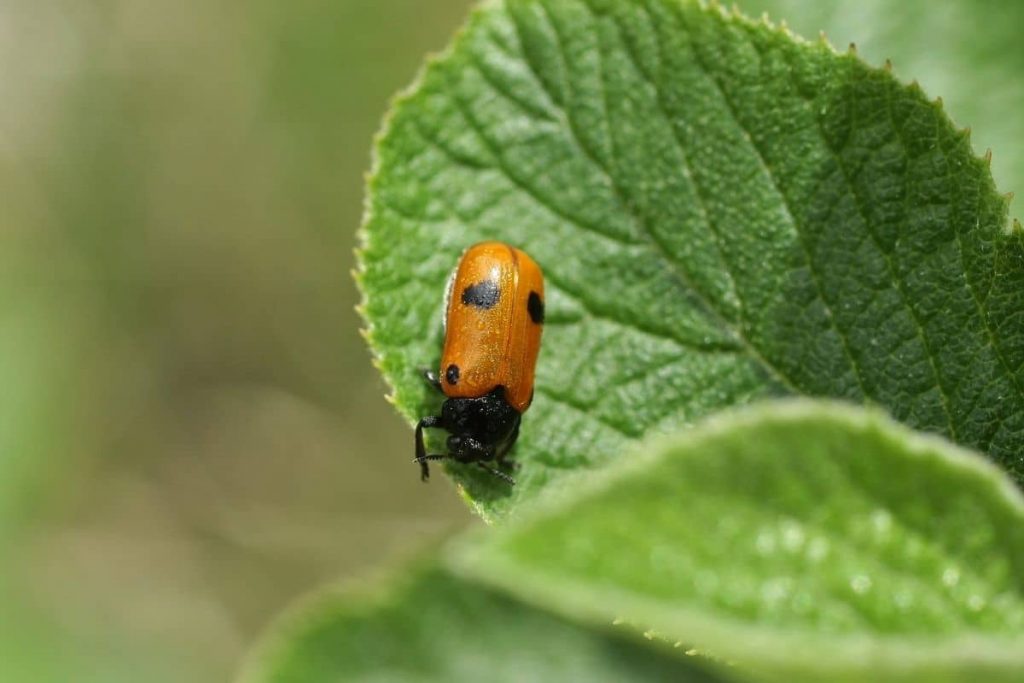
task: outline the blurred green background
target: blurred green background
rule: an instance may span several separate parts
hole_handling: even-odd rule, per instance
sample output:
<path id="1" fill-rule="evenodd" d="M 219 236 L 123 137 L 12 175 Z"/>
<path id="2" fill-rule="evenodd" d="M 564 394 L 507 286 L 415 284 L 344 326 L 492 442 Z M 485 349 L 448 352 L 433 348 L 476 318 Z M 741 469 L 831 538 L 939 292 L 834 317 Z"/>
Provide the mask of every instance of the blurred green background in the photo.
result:
<path id="1" fill-rule="evenodd" d="M 473 521 L 443 476 L 424 487 L 410 459 L 412 432 L 391 410 L 358 329 L 351 269 L 371 140 L 391 95 L 411 81 L 425 53 L 443 48 L 470 5 L 464 0 L 315 0 L 233 2 L 226 0 L 5 0 L 0 7 L 0 448 L 0 681 L 210 681 L 228 679 L 249 644 L 288 601 L 328 580 L 361 573 Z"/>

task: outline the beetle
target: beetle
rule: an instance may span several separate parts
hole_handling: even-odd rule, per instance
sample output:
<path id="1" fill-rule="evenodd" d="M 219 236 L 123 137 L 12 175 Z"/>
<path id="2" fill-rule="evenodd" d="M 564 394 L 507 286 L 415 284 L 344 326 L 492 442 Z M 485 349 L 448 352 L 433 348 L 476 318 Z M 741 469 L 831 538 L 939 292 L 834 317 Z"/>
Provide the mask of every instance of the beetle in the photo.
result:
<path id="1" fill-rule="evenodd" d="M 426 380 L 447 397 L 439 415 L 423 417 L 415 428 L 415 461 L 421 466 L 421 480 L 429 480 L 428 461 L 450 459 L 462 463 L 476 463 L 491 474 L 514 486 L 513 478 L 488 464 L 506 465 L 505 459 L 518 437 L 522 415 L 532 403 L 535 368 L 544 321 L 544 284 L 542 272 L 534 260 L 522 250 L 501 242 L 489 241 L 475 244 L 464 251 L 448 282 L 445 298 L 444 341 L 439 372 L 425 371 Z M 422 431 L 428 428 L 438 428 L 448 431 L 447 454 L 427 454 Z"/>

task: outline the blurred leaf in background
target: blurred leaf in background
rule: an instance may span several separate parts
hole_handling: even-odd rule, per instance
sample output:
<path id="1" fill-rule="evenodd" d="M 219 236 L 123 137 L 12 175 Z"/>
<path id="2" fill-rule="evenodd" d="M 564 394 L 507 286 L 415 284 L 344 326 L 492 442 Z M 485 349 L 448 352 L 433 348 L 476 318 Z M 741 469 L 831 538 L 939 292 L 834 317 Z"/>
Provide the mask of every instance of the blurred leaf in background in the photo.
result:
<path id="1" fill-rule="evenodd" d="M 223 680 L 265 621 L 292 597 L 320 583 L 404 552 L 467 522 L 470 516 L 442 480 L 424 488 L 410 459 L 411 433 L 390 410 L 359 334 L 349 273 L 371 139 L 390 95 L 409 81 L 424 53 L 443 45 L 468 8 L 465 0 L 424 3 L 413 0 L 312 0 L 266 2 L 7 0 L 0 7 L 0 180 L 4 205 L 0 218 L 0 532 L 5 560 L 0 628 L 0 680 L 97 680 L 133 680 L 144 663 L 148 680 Z"/>

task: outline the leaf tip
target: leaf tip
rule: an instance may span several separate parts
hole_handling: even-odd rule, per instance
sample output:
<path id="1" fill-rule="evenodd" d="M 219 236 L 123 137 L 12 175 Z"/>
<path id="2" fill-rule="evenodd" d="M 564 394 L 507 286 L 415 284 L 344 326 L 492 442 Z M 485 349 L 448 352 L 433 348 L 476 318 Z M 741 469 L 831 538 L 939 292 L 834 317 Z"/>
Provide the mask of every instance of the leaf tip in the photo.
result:
<path id="1" fill-rule="evenodd" d="M 983 160 L 986 166 L 990 166 L 992 161 L 992 148 L 987 148 L 983 156 Z"/>
<path id="2" fill-rule="evenodd" d="M 849 55 L 855 56 L 858 54 L 857 47 L 855 42 L 850 42 L 848 46 L 848 50 L 847 51 Z"/>
<path id="3" fill-rule="evenodd" d="M 886 58 L 883 67 L 884 71 L 888 73 L 892 73 L 893 69 L 893 64 L 890 58 Z"/>

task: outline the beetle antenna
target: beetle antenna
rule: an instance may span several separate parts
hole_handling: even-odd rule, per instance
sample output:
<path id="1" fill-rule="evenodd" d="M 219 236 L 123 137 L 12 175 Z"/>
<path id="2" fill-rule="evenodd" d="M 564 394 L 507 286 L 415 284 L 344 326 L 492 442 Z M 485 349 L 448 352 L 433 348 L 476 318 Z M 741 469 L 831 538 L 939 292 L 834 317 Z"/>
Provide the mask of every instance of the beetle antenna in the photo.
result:
<path id="1" fill-rule="evenodd" d="M 516 482 L 512 477 L 500 471 L 490 467 L 481 462 L 476 463 L 483 469 L 492 475 L 501 479 L 510 485 L 514 486 Z"/>

